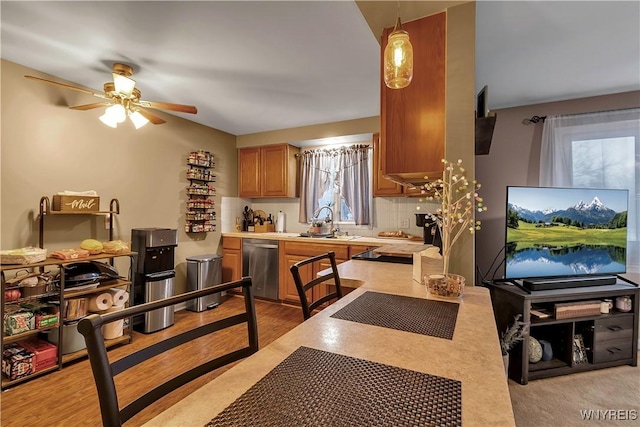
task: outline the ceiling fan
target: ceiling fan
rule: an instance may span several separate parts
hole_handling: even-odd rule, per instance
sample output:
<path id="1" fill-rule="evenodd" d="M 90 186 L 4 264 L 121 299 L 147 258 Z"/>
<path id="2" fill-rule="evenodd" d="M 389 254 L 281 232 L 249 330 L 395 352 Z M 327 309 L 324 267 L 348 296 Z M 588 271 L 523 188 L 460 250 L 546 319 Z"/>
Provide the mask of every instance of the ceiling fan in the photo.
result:
<path id="1" fill-rule="evenodd" d="M 135 81 L 130 78 L 133 74 L 133 68 L 127 64 L 115 63 L 112 70 L 113 81 L 105 83 L 103 93 L 32 76 L 25 75 L 26 78 L 85 93 L 104 99 L 106 101 L 70 107 L 75 110 L 88 110 L 103 107 L 107 107 L 104 115 L 100 117 L 101 121 L 107 125 L 114 128 L 128 116 L 137 129 L 150 122 L 154 124 L 162 124 L 166 121 L 146 110 L 147 108 L 152 109 L 170 110 L 185 113 L 196 114 L 198 109 L 194 106 L 162 102 L 146 101 L 141 99 L 141 91 L 135 87 Z"/>

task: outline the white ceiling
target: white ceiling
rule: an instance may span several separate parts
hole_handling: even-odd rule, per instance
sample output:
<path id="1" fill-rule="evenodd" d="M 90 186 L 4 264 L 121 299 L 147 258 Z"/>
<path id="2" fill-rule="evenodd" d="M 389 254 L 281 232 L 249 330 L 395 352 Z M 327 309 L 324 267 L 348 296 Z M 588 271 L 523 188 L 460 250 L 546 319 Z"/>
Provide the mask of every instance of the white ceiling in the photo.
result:
<path id="1" fill-rule="evenodd" d="M 379 42 L 370 28 L 374 8 L 384 12 L 384 26 L 394 25 L 396 2 L 358 2 L 371 4 L 359 8 L 353 1 L 209 1 L 187 2 L 173 1 L 38 2 L 1 1 L 1 58 L 98 91 L 109 79 L 113 62 L 124 62 L 134 67 L 134 78 L 145 100 L 197 105 L 198 115 L 175 114 L 193 121 L 237 135 L 375 116 L 379 115 Z M 524 2 L 484 1 L 477 3 L 476 87 L 489 86 L 489 108 L 494 109 L 640 89 L 640 2 L 591 1 L 549 2 Z M 101 111 L 70 111 L 70 114 L 101 115 Z M 419 17 L 402 15 L 404 22 Z M 87 103 L 98 101 L 87 94 Z M 412 5 L 402 1 L 409 11 Z"/>

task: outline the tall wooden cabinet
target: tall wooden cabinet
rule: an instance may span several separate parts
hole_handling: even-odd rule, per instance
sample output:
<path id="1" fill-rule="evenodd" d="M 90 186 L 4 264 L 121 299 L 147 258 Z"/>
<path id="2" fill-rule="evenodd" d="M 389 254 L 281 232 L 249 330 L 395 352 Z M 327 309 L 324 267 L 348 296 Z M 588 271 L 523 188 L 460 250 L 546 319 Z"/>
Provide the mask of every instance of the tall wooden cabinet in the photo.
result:
<path id="1" fill-rule="evenodd" d="M 380 149 L 380 137 L 379 133 L 373 134 L 373 163 L 374 167 L 373 174 L 373 197 L 385 196 L 388 197 L 417 196 L 421 194 L 419 189 L 414 187 L 404 186 L 392 180 L 385 178 L 382 171 Z"/>
<path id="2" fill-rule="evenodd" d="M 299 148 L 286 144 L 278 144 L 265 146 L 242 148 L 238 150 L 239 196 L 251 198 L 289 198 L 296 197 L 297 189 L 297 162 L 295 156 L 299 152 Z"/>
<path id="3" fill-rule="evenodd" d="M 426 176 L 440 176 L 443 169 L 441 161 L 445 153 L 445 124 L 446 42 L 446 11 L 402 24 L 404 28 L 409 34 L 412 42 L 414 55 L 414 72 L 411 84 L 404 89 L 389 89 L 381 82 L 381 118 L 380 163 L 382 173 L 399 181 L 418 180 Z M 386 46 L 388 35 L 394 28 L 388 28 L 383 31 L 381 47 L 383 53 Z"/>

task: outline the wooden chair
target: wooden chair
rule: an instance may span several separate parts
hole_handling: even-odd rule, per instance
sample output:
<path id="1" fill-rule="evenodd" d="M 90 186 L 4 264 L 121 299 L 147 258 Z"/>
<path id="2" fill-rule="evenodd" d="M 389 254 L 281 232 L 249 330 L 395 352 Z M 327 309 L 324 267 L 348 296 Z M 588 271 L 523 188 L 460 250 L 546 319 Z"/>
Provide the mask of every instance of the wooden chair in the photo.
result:
<path id="1" fill-rule="evenodd" d="M 103 426 L 120 426 L 139 412 L 168 393 L 197 378 L 216 369 L 249 356 L 258 350 L 257 323 L 250 277 L 245 277 L 240 280 L 222 284 L 168 298 L 130 307 L 123 310 L 104 314 L 92 314 L 82 319 L 78 325 L 78 331 L 84 336 L 99 399 Z M 205 324 L 151 345 L 110 363 L 104 341 L 101 326 L 110 322 L 133 317 L 153 310 L 170 306 L 215 293 L 229 290 L 238 287 L 242 288 L 245 305 L 244 312 Z M 247 346 L 202 363 L 178 375 L 148 391 L 120 409 L 114 380 L 115 376 L 155 356 L 201 337 L 243 323 L 247 323 L 248 342 Z"/>
<path id="2" fill-rule="evenodd" d="M 302 308 L 304 320 L 309 319 L 313 310 L 326 303 L 334 299 L 339 300 L 343 295 L 334 252 L 328 252 L 296 263 L 289 268 L 291 272 L 298 292 Z M 300 273 L 300 268 L 318 261 L 328 260 L 330 261 L 331 268 L 331 272 L 327 274 L 313 278 L 304 283 Z M 336 290 L 320 298 L 310 301 L 307 292 L 322 283 L 332 279 Z"/>

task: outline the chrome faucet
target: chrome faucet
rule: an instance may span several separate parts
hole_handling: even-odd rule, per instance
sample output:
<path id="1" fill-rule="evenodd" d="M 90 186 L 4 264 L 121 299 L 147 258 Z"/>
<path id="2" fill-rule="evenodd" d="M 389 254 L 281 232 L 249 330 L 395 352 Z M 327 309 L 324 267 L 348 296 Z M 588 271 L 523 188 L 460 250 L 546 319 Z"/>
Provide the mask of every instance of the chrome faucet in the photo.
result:
<path id="1" fill-rule="evenodd" d="M 326 209 L 330 212 L 330 216 L 328 215 L 325 217 L 324 222 L 330 224 L 329 232 L 333 237 L 333 235 L 335 231 L 333 226 L 334 224 L 334 213 L 332 209 L 327 205 L 322 207 L 321 207 L 313 213 L 312 218 L 312 223 L 317 221 L 318 220 L 318 216 L 322 210 Z"/>

